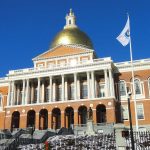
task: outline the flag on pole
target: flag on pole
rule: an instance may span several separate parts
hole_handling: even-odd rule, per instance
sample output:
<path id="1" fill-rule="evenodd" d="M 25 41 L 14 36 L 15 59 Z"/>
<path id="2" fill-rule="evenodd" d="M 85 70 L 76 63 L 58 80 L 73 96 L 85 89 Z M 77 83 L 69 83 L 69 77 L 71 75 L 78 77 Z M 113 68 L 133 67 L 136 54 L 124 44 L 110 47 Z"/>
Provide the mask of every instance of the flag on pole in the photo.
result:
<path id="1" fill-rule="evenodd" d="M 130 29 L 129 16 L 128 17 L 126 24 L 124 28 L 120 34 L 116 39 L 124 46 L 127 46 L 125 45 L 129 44 L 130 40 Z"/>

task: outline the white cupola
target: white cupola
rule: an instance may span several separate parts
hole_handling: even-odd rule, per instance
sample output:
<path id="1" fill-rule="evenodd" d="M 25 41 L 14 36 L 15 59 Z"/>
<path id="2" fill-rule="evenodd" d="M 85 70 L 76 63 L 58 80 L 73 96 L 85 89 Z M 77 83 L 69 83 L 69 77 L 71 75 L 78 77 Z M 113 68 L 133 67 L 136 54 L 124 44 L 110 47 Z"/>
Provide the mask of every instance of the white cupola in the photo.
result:
<path id="1" fill-rule="evenodd" d="M 66 15 L 66 26 L 65 24 L 64 29 L 72 27 L 77 27 L 76 24 L 76 18 L 72 10 L 71 8 L 69 14 Z"/>

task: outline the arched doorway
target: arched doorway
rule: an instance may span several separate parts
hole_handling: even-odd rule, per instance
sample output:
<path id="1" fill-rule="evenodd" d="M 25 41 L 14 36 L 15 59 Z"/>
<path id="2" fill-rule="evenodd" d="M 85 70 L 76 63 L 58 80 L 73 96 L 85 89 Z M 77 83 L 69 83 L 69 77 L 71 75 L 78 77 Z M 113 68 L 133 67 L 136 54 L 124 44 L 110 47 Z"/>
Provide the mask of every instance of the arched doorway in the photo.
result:
<path id="1" fill-rule="evenodd" d="M 12 116 L 11 125 L 11 129 L 15 128 L 19 128 L 20 118 L 20 113 L 18 111 L 14 111 L 16 112 L 13 112 Z"/>
<path id="2" fill-rule="evenodd" d="M 80 106 L 78 109 L 78 124 L 86 124 L 87 122 L 87 107 L 85 106 Z"/>
<path id="3" fill-rule="evenodd" d="M 40 109 L 39 116 L 39 128 L 40 130 L 44 130 L 48 128 L 48 113 L 47 109 L 42 109 L 41 111 Z"/>
<path id="4" fill-rule="evenodd" d="M 35 111 L 33 110 L 29 110 L 27 114 L 27 127 L 35 127 Z"/>
<path id="5" fill-rule="evenodd" d="M 65 110 L 65 127 L 67 128 L 71 128 L 71 125 L 74 124 L 74 111 L 72 107 L 67 107 Z"/>
<path id="6" fill-rule="evenodd" d="M 61 127 L 61 112 L 59 108 L 54 108 L 52 111 L 52 129 L 60 129 Z"/>
<path id="7" fill-rule="evenodd" d="M 97 123 L 105 123 L 106 121 L 106 109 L 105 105 L 101 104 L 96 107 L 96 111 Z"/>

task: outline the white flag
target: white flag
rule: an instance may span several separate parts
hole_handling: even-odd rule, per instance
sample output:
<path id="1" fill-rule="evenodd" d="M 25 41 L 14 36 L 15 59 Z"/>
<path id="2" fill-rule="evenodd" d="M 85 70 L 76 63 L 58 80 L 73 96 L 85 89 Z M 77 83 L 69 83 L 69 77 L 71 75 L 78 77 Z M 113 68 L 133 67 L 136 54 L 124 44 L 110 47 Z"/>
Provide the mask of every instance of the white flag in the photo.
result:
<path id="1" fill-rule="evenodd" d="M 124 46 L 126 46 L 130 41 L 130 30 L 129 19 L 129 15 L 126 23 L 126 24 L 124 28 L 120 34 L 116 39 Z"/>

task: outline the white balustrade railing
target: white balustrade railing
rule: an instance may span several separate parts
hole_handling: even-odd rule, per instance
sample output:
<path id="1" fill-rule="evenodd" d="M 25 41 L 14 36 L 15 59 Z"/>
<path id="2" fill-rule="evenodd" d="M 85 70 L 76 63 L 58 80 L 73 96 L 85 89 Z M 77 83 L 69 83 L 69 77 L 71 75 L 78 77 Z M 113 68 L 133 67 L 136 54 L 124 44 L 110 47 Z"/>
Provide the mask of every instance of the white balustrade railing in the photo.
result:
<path id="1" fill-rule="evenodd" d="M 75 68 L 81 66 L 83 67 L 88 65 L 101 64 L 106 64 L 111 62 L 111 58 L 109 57 L 105 57 L 107 58 L 97 59 L 91 60 L 83 62 L 82 61 L 77 63 L 78 64 L 70 64 L 72 63 L 65 64 L 61 65 L 63 64 L 59 64 L 51 66 L 42 67 L 28 68 L 24 69 L 14 70 L 9 71 L 9 75 L 19 74 L 31 72 L 39 71 L 43 71 L 48 69 L 49 70 L 57 70 L 68 69 L 73 67 Z"/>

